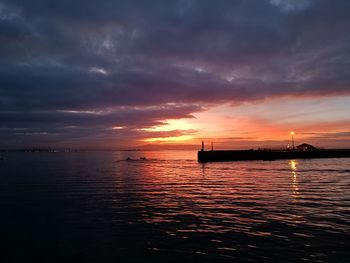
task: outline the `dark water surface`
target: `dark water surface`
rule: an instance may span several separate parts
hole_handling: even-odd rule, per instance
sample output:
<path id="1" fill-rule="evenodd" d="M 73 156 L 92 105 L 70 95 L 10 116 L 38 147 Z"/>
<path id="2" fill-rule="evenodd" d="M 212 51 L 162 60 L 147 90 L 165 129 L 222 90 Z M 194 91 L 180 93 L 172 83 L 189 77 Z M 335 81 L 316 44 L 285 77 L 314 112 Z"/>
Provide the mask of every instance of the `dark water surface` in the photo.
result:
<path id="1" fill-rule="evenodd" d="M 244 262 L 248 261 L 255 262 L 350 262 L 350 159 L 328 159 L 320 160 L 232 162 L 198 164 L 195 152 L 170 151 L 166 152 L 96 152 L 74 153 L 2 153 L 6 160 L 0 160 L 0 218 L 1 262 Z M 137 159 L 141 156 L 146 156 L 148 160 L 122 161 L 128 156 Z"/>

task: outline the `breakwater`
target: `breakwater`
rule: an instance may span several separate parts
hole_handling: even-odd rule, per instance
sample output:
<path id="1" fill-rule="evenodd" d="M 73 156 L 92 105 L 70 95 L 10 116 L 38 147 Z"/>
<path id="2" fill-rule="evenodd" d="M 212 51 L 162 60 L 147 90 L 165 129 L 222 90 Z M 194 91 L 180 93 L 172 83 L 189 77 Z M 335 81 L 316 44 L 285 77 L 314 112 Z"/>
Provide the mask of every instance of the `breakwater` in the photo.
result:
<path id="1" fill-rule="evenodd" d="M 201 162 L 228 161 L 253 160 L 267 160 L 290 159 L 302 159 L 325 158 L 341 158 L 350 157 L 350 149 L 328 149 L 326 150 L 305 151 L 289 150 L 291 151 L 276 150 L 226 150 L 204 151 L 198 151 L 198 161 Z"/>

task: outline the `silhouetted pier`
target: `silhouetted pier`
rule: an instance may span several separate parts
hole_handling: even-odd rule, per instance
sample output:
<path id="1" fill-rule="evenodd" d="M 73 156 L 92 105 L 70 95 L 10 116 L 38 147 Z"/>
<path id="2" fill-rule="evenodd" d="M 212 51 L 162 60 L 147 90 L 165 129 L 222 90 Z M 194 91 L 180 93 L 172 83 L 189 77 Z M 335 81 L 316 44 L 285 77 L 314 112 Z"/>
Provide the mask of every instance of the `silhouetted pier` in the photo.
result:
<path id="1" fill-rule="evenodd" d="M 198 151 L 198 161 L 201 162 L 230 161 L 255 160 L 267 160 L 290 159 L 302 159 L 325 158 L 350 158 L 350 149 L 319 149 L 317 150 L 308 151 L 288 150 L 214 150 L 208 151 L 202 150 Z"/>

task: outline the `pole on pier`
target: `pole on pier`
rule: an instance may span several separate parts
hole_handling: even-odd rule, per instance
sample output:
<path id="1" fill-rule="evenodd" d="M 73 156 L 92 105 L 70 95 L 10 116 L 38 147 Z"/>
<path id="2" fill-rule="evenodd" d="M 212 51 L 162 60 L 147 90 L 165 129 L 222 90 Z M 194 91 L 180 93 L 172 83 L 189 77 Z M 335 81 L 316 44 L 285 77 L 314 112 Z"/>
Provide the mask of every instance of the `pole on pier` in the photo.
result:
<path id="1" fill-rule="evenodd" d="M 211 149 L 213 152 L 213 142 L 211 142 Z"/>
<path id="2" fill-rule="evenodd" d="M 294 138 L 294 134 L 296 134 L 292 131 L 293 132 L 290 132 L 292 139 L 292 149 L 294 150 L 295 149 Z"/>
<path id="3" fill-rule="evenodd" d="M 204 151 L 204 141 L 202 141 L 202 146 L 201 151 Z"/>

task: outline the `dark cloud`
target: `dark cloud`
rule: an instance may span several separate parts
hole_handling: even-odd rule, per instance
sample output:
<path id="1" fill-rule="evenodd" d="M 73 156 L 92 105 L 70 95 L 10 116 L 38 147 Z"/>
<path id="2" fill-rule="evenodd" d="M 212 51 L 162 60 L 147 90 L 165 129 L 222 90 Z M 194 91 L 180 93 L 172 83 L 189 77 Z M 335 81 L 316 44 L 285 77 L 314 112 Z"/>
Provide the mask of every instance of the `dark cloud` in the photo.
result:
<path id="1" fill-rule="evenodd" d="M 46 133 L 68 138 L 60 128 L 66 126 L 91 127 L 90 134 L 103 131 L 117 123 L 138 128 L 147 127 L 162 119 L 188 117 L 191 113 L 202 110 L 201 106 L 257 100 L 280 96 L 317 96 L 349 94 L 350 35 L 348 31 L 350 24 L 350 2 L 346 0 L 302 0 L 298 1 L 284 0 L 218 0 L 184 0 L 174 1 L 154 0 L 114 1 L 110 0 L 100 1 L 87 0 L 81 1 L 12 0 L 8 1 L 0 0 L 0 110 L 2 134 L 12 135 L 6 128 L 29 128 L 34 130 L 33 135 L 46 127 Z M 66 111 L 94 111 L 109 112 L 104 114 L 73 114 Z M 126 111 L 121 108 L 138 107 L 136 111 Z M 150 110 L 151 105 L 163 110 Z"/>

